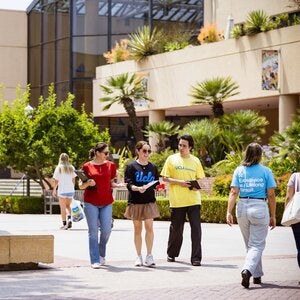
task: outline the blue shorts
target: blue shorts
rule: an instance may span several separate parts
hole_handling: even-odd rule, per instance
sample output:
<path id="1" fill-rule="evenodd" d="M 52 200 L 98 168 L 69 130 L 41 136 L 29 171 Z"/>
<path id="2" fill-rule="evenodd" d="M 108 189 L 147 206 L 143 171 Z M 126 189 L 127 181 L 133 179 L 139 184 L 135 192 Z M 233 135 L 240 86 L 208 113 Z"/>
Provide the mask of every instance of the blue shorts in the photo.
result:
<path id="1" fill-rule="evenodd" d="M 76 192 L 70 192 L 66 193 L 62 193 L 58 194 L 59 197 L 72 198 L 74 197 L 75 193 Z"/>

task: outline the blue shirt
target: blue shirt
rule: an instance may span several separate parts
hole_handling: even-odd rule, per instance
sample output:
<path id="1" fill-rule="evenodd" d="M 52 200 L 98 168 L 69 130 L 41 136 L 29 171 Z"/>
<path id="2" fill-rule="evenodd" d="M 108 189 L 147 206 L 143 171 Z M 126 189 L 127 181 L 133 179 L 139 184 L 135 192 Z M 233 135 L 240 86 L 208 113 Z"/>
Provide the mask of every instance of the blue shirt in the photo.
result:
<path id="1" fill-rule="evenodd" d="M 233 174 L 233 178 L 231 183 L 231 187 L 237 187 L 241 190 L 239 194 L 240 198 L 246 197 L 253 198 L 267 198 L 267 189 L 271 188 L 275 188 L 277 186 L 273 175 L 271 170 L 267 167 L 263 166 L 259 164 L 256 164 L 248 167 L 246 166 L 241 166 L 237 167 Z"/>

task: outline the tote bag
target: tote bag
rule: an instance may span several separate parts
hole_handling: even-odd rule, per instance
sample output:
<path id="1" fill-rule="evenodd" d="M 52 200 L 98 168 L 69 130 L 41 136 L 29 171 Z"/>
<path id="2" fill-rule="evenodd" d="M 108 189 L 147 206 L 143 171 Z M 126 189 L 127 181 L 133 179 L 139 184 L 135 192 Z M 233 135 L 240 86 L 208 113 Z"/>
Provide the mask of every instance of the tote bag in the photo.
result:
<path id="1" fill-rule="evenodd" d="M 293 197 L 287 205 L 284 211 L 281 223 L 284 226 L 290 226 L 296 223 L 300 222 L 300 196 L 299 181 L 300 173 L 296 173 L 295 184 L 295 192 Z"/>

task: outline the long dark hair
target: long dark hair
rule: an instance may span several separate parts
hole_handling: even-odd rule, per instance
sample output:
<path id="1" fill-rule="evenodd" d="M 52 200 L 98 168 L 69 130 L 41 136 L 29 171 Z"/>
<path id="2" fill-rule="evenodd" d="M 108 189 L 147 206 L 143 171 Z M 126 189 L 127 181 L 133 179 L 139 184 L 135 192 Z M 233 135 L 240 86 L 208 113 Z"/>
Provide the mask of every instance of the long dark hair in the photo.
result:
<path id="1" fill-rule="evenodd" d="M 256 164 L 257 164 L 261 161 L 263 150 L 261 146 L 257 143 L 251 143 L 247 146 L 244 159 L 242 162 L 242 165 L 245 166 L 250 166 Z"/>

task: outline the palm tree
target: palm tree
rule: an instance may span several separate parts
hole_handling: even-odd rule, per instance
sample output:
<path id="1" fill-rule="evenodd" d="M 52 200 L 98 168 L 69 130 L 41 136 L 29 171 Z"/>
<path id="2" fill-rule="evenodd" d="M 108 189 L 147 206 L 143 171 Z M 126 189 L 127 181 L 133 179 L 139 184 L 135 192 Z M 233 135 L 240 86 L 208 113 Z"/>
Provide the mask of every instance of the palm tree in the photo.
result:
<path id="1" fill-rule="evenodd" d="M 222 128 L 223 132 L 222 136 L 226 145 L 234 151 L 244 149 L 249 143 L 254 142 L 261 142 L 261 137 L 265 134 L 266 130 L 265 128 L 269 123 L 265 116 L 260 116 L 257 112 L 250 110 L 240 110 L 233 113 L 224 115 L 219 121 L 219 126 Z M 232 139 L 229 138 L 232 137 Z"/>
<path id="2" fill-rule="evenodd" d="M 155 140 L 156 138 L 157 143 L 156 148 L 157 146 L 156 152 L 160 153 L 166 149 L 166 142 L 168 141 L 169 137 L 178 134 L 178 133 L 180 126 L 175 126 L 175 124 L 171 122 L 167 121 L 163 121 L 158 123 L 153 123 L 146 126 L 146 130 L 144 130 L 145 136 L 150 137 L 153 133 Z"/>
<path id="3" fill-rule="evenodd" d="M 216 77 L 208 79 L 196 84 L 196 86 L 192 86 L 191 96 L 196 99 L 196 100 L 191 103 L 196 104 L 208 104 L 212 106 L 212 111 L 215 118 L 218 118 L 224 115 L 223 102 L 230 97 L 239 94 L 235 91 L 240 87 L 232 79 L 229 75 L 228 77 Z"/>
<path id="4" fill-rule="evenodd" d="M 109 77 L 107 80 L 106 85 L 100 85 L 101 90 L 107 95 L 98 99 L 102 102 L 108 102 L 108 104 L 103 107 L 103 111 L 108 109 L 115 103 L 121 104 L 124 108 L 127 113 L 129 118 L 129 122 L 133 130 L 134 136 L 136 141 L 142 140 L 143 136 L 140 123 L 137 117 L 135 107 L 135 101 L 142 100 L 153 101 L 147 97 L 146 92 L 147 92 L 146 87 L 144 83 L 145 76 L 140 74 L 131 74 L 126 73 L 115 76 Z"/>

